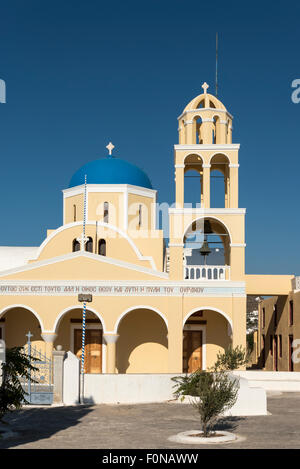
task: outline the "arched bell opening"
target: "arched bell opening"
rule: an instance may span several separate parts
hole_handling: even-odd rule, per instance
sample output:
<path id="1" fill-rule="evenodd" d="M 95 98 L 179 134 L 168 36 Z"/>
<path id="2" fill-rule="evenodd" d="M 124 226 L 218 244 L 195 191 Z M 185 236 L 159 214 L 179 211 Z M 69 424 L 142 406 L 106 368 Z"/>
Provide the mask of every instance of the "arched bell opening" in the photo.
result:
<path id="1" fill-rule="evenodd" d="M 204 218 L 194 221 L 187 230 L 184 236 L 184 279 L 193 280 L 225 280 L 229 279 L 230 273 L 230 237 L 227 229 L 221 222 L 213 218 Z"/>
<path id="2" fill-rule="evenodd" d="M 202 158 L 198 155 L 194 154 L 186 157 L 184 162 L 185 166 L 184 171 L 184 203 L 193 205 L 198 204 L 198 206 L 203 203 L 203 163 Z"/>
<path id="3" fill-rule="evenodd" d="M 210 201 L 211 208 L 228 208 L 229 202 L 229 190 L 230 186 L 229 173 L 229 160 L 227 156 L 222 154 L 218 154 L 213 156 L 210 163 L 211 164 L 210 175 Z"/>

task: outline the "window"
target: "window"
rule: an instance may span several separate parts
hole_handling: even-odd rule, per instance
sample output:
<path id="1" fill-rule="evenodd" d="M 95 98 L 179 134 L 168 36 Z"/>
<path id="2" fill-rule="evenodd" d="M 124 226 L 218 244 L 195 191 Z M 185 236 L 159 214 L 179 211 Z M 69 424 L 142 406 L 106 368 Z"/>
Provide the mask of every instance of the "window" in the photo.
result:
<path id="1" fill-rule="evenodd" d="M 265 345 L 266 347 L 265 335 L 262 335 L 262 366 L 264 369 L 265 365 Z"/>
<path id="2" fill-rule="evenodd" d="M 293 362 L 293 357 L 292 359 L 293 351 L 293 335 L 289 335 L 289 367 L 289 371 L 294 371 Z"/>
<path id="3" fill-rule="evenodd" d="M 265 325 L 265 308 L 263 308 L 262 311 L 262 326 L 264 329 Z"/>
<path id="4" fill-rule="evenodd" d="M 98 245 L 98 253 L 99 255 L 106 256 L 106 241 L 104 239 L 100 239 Z"/>
<path id="5" fill-rule="evenodd" d="M 85 250 L 88 252 L 92 253 L 93 251 L 93 239 L 90 237 L 88 237 L 88 239 L 85 245 Z"/>
<path id="6" fill-rule="evenodd" d="M 289 326 L 292 326 L 293 324 L 293 300 L 290 300 L 289 303 Z"/>
<path id="7" fill-rule="evenodd" d="M 109 204 L 108 202 L 104 202 L 104 206 L 103 219 L 104 223 L 108 223 L 109 221 Z"/>
<path id="8" fill-rule="evenodd" d="M 142 205 L 139 205 L 139 217 L 138 226 L 141 227 L 142 221 Z"/>
<path id="9" fill-rule="evenodd" d="M 72 245 L 72 251 L 75 252 L 80 250 L 81 246 L 80 247 L 80 242 L 76 239 L 74 239 Z"/>
<path id="10" fill-rule="evenodd" d="M 279 357 L 282 358 L 282 335 L 280 335 L 278 336 L 279 340 Z"/>
<path id="11" fill-rule="evenodd" d="M 74 203 L 73 208 L 73 221 L 76 222 L 76 206 Z"/>
<path id="12" fill-rule="evenodd" d="M 277 304 L 275 304 L 274 307 L 274 312 L 273 310 L 274 316 L 274 326 L 276 329 L 278 321 L 277 314 Z"/>
<path id="13" fill-rule="evenodd" d="M 272 357 L 273 353 L 273 335 L 270 335 L 270 354 Z"/>

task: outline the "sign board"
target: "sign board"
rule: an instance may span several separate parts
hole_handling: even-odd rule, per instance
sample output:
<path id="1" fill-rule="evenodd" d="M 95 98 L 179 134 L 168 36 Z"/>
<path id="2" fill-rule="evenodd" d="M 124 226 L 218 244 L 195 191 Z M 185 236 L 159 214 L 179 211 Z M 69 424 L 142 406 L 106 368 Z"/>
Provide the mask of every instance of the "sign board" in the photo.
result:
<path id="1" fill-rule="evenodd" d="M 78 301 L 81 302 L 92 302 L 92 294 L 78 294 Z"/>

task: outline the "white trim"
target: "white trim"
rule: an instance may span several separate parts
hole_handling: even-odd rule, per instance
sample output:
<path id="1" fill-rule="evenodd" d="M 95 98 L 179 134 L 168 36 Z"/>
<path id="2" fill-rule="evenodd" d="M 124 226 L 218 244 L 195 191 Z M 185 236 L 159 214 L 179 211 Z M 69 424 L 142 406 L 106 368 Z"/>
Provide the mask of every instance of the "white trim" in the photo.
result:
<path id="1" fill-rule="evenodd" d="M 201 118 L 201 115 L 200 117 L 202 121 L 202 123 L 207 122 L 214 122 L 214 119 L 212 118 Z"/>
<path id="2" fill-rule="evenodd" d="M 102 370 L 101 374 L 106 373 L 106 353 L 107 355 L 106 348 L 106 344 L 104 340 L 103 339 L 103 334 L 104 336 L 102 325 L 96 324 L 86 324 L 86 329 L 102 330 L 102 344 L 101 342 L 102 350 L 102 362 L 101 367 L 102 365 Z M 70 331 L 71 336 L 70 341 L 70 347 L 73 354 L 75 354 L 74 347 L 74 332 L 77 328 L 82 330 L 82 323 L 70 323 L 71 326 Z"/>
<path id="3" fill-rule="evenodd" d="M 185 168 L 185 165 L 183 164 L 175 164 L 175 168 Z"/>
<path id="4" fill-rule="evenodd" d="M 36 318 L 39 322 L 41 329 L 41 333 L 48 332 L 44 330 L 44 325 L 42 320 L 39 316 L 37 312 L 30 307 L 26 305 L 22 304 L 13 304 L 11 305 L 6 306 L 1 310 L 0 311 L 0 318 L 6 313 L 10 310 L 16 308 L 22 308 L 27 310 L 31 312 Z"/>
<path id="5" fill-rule="evenodd" d="M 231 242 L 230 247 L 246 247 L 246 244 L 244 243 L 232 243 Z"/>
<path id="6" fill-rule="evenodd" d="M 49 265 L 76 258 L 77 257 L 84 257 L 89 258 L 101 263 L 105 263 L 124 268 L 148 274 L 159 278 L 168 279 L 168 274 L 155 270 L 146 267 L 140 266 L 123 261 L 110 258 L 106 256 L 102 256 L 84 251 L 76 251 L 78 252 L 71 253 L 42 261 L 35 262 L 31 264 L 16 268 L 0 272 L 0 277 L 4 277 L 12 274 L 27 271 L 34 270 L 37 268 Z M 144 260 L 148 260 L 146 257 Z"/>
<path id="7" fill-rule="evenodd" d="M 87 184 L 87 193 L 125 193 L 126 190 L 129 193 L 143 196 L 153 198 L 155 198 L 157 191 L 153 189 L 127 184 Z M 64 198 L 73 197 L 71 196 L 78 195 L 84 193 L 84 185 L 76 186 L 62 190 Z"/>
<path id="8" fill-rule="evenodd" d="M 230 168 L 239 168 L 240 165 L 238 164 L 231 164 L 230 162 L 229 167 Z"/>
<path id="9" fill-rule="evenodd" d="M 202 331 L 202 370 L 206 370 L 206 325 L 196 324 L 185 324 L 183 328 L 183 331 Z"/>
<path id="10" fill-rule="evenodd" d="M 113 332 L 115 334 L 119 333 L 118 332 L 119 325 L 121 321 L 126 315 L 132 311 L 139 309 L 145 309 L 153 311 L 157 313 L 163 320 L 165 324 L 167 329 L 167 334 L 168 332 L 168 322 L 165 316 L 156 308 L 152 306 L 146 305 L 136 305 L 138 306 L 133 306 L 126 309 L 118 318 L 115 324 L 115 326 Z"/>
<path id="11" fill-rule="evenodd" d="M 133 249 L 139 260 L 144 261 L 149 261 L 152 269 L 156 271 L 156 267 L 154 259 L 150 256 L 143 256 L 136 245 L 126 232 L 115 226 L 108 223 L 101 222 L 97 221 L 97 227 L 103 227 L 112 230 L 116 232 L 127 240 Z M 56 235 L 65 230 L 72 228 L 76 226 L 82 226 L 82 221 L 77 222 L 73 222 L 62 226 L 52 232 L 43 242 L 40 246 L 37 252 L 36 257 L 32 258 L 32 261 L 38 259 L 42 251 L 45 247 Z M 86 225 L 96 226 L 96 220 L 91 221 L 87 221 Z"/>
<path id="12" fill-rule="evenodd" d="M 202 150 L 206 151 L 207 150 L 214 150 L 218 153 L 223 150 L 224 151 L 240 150 L 240 144 L 175 144 L 174 147 L 175 150 L 179 150 L 183 151 L 190 150 L 202 151 Z"/>
<path id="13" fill-rule="evenodd" d="M 184 247 L 184 243 L 170 243 L 169 242 L 168 247 Z"/>
<path id="14" fill-rule="evenodd" d="M 203 168 L 211 168 L 211 164 L 203 164 Z"/>
<path id="15" fill-rule="evenodd" d="M 233 324 L 232 320 L 228 315 L 228 314 L 221 310 L 217 308 L 210 306 L 201 306 L 191 310 L 185 317 L 183 321 L 183 329 L 185 325 L 185 324 L 189 317 L 195 313 L 196 312 L 201 311 L 208 310 L 212 311 L 217 312 L 223 316 L 227 321 L 230 326 L 231 330 L 231 336 L 233 332 Z"/>
<path id="16" fill-rule="evenodd" d="M 192 214 L 205 216 L 207 215 L 214 216 L 214 214 L 221 215 L 243 215 L 247 212 L 245 208 L 189 208 L 191 207 L 185 208 L 180 207 L 178 208 L 169 208 L 169 213 L 172 214 Z"/>
<path id="17" fill-rule="evenodd" d="M 71 311 L 75 309 L 77 310 L 79 309 L 83 309 L 81 305 L 77 303 L 76 305 L 69 306 L 63 309 L 56 317 L 55 322 L 53 326 L 53 330 L 51 331 L 45 331 L 43 332 L 54 333 L 58 333 L 59 325 L 60 327 L 60 322 L 64 315 Z M 106 330 L 106 328 L 105 323 L 103 318 L 98 312 L 98 311 L 88 305 L 86 309 L 87 312 L 91 312 L 96 315 L 96 316 L 99 320 L 102 326 L 103 332 L 104 334 Z"/>

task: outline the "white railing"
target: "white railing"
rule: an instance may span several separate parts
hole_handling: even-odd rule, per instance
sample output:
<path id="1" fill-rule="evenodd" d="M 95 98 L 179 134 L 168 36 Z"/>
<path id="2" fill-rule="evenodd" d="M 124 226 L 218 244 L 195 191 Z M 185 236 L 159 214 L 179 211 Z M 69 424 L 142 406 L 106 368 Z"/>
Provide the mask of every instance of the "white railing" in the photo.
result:
<path id="1" fill-rule="evenodd" d="M 230 266 L 214 266 L 212 265 L 208 266 L 200 265 L 185 265 L 184 268 L 184 279 L 193 280 L 228 280 L 230 277 Z"/>

